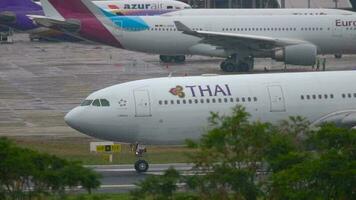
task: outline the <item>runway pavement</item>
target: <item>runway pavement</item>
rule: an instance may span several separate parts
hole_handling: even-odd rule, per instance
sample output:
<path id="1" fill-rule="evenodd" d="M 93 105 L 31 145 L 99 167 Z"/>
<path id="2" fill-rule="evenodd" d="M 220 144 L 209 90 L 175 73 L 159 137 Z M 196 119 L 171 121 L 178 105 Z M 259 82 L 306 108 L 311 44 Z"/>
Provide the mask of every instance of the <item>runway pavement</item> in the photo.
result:
<path id="1" fill-rule="evenodd" d="M 114 193 L 123 192 L 127 192 L 137 187 L 136 186 L 135 183 L 144 180 L 147 176 L 152 175 L 163 175 L 164 171 L 172 167 L 173 167 L 181 173 L 186 175 L 190 174 L 193 165 L 189 164 L 179 163 L 172 163 L 168 164 L 150 164 L 150 168 L 149 168 L 148 172 L 142 173 L 137 173 L 132 165 L 95 165 L 85 166 L 91 168 L 95 171 L 102 175 L 102 185 L 98 192 L 107 192 Z"/>

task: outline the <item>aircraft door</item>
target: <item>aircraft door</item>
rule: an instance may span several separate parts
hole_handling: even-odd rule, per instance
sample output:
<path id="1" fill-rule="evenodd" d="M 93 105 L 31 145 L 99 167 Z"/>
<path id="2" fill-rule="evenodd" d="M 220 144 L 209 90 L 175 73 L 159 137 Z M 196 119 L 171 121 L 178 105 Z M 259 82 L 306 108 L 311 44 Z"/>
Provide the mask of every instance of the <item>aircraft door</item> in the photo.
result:
<path id="1" fill-rule="evenodd" d="M 141 90 L 134 90 L 135 111 L 135 117 L 147 117 L 151 116 L 151 106 L 149 94 L 148 90 L 143 89 Z"/>
<path id="2" fill-rule="evenodd" d="M 282 86 L 276 85 L 272 85 L 274 86 L 268 86 L 268 91 L 270 99 L 270 112 L 284 112 L 286 111 L 284 95 L 283 96 L 283 91 L 281 87 Z"/>

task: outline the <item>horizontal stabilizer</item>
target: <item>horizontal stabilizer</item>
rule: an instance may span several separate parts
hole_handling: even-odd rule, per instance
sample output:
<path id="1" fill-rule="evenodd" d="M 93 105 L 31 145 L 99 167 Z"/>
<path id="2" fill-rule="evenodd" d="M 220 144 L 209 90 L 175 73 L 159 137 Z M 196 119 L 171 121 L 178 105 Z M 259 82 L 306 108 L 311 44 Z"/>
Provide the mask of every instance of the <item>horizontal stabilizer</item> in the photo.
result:
<path id="1" fill-rule="evenodd" d="M 5 12 L 1 12 L 0 15 L 0 24 L 5 24 L 14 23 L 16 21 L 16 17 L 15 13 L 7 11 L 3 11 Z"/>
<path id="2" fill-rule="evenodd" d="M 45 16 L 33 15 L 27 15 L 30 19 L 34 21 L 37 25 L 53 29 L 65 32 L 74 33 L 78 32 L 80 29 L 80 22 L 77 20 L 67 20 L 51 18 Z"/>

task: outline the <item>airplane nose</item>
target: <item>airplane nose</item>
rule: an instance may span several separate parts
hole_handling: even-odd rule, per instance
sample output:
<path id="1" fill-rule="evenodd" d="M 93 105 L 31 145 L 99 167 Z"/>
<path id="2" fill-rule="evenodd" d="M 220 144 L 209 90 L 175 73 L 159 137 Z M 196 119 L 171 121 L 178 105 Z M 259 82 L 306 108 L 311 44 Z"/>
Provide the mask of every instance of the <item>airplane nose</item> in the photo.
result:
<path id="1" fill-rule="evenodd" d="M 69 126 L 72 127 L 71 123 L 72 125 L 73 123 L 73 115 L 72 111 L 71 111 L 67 113 L 64 118 L 65 123 Z"/>
<path id="2" fill-rule="evenodd" d="M 74 108 L 65 115 L 64 120 L 67 125 L 74 129 L 79 129 L 80 125 L 81 126 L 79 122 L 80 121 L 79 116 L 80 118 L 79 113 L 79 108 Z"/>

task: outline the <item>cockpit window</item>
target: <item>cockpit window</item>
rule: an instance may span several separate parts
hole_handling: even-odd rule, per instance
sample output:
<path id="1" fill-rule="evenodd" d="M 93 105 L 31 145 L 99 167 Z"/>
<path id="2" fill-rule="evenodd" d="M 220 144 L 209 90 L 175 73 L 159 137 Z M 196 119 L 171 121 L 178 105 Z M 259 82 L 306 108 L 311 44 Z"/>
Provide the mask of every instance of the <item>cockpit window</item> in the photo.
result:
<path id="1" fill-rule="evenodd" d="M 173 9 L 173 6 L 167 6 L 167 9 Z"/>
<path id="2" fill-rule="evenodd" d="M 88 106 L 94 101 L 92 100 L 84 100 L 81 104 L 81 106 Z"/>
<path id="3" fill-rule="evenodd" d="M 94 106 L 100 107 L 101 106 L 100 103 L 99 99 L 95 99 L 92 104 Z"/>
<path id="4" fill-rule="evenodd" d="M 183 8 L 185 9 L 191 9 L 192 7 L 187 6 L 185 7 Z"/>
<path id="5" fill-rule="evenodd" d="M 105 99 L 100 99 L 101 105 L 104 107 L 109 107 L 110 105 L 109 101 Z"/>

